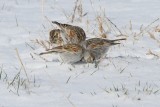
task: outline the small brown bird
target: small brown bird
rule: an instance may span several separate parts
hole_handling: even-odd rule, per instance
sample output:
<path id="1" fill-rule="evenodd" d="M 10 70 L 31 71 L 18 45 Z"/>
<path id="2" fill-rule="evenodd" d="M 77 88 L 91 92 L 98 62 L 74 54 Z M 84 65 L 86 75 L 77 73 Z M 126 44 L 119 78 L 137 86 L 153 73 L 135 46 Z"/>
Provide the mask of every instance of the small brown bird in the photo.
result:
<path id="1" fill-rule="evenodd" d="M 83 41 L 85 41 L 86 37 L 85 31 L 81 28 L 80 27 L 67 24 L 63 24 L 56 21 L 52 21 L 52 23 L 58 25 L 62 31 L 62 38 L 65 44 L 69 44 L 67 43 L 73 44 L 71 43 L 76 44 L 82 44 Z"/>
<path id="2" fill-rule="evenodd" d="M 49 40 L 51 44 L 55 44 L 59 46 L 63 44 L 63 40 L 61 36 L 62 34 L 61 35 L 61 30 L 59 29 L 54 29 L 50 31 L 49 36 Z"/>
<path id="3" fill-rule="evenodd" d="M 118 43 L 115 41 L 126 40 L 125 38 L 112 40 L 97 38 L 92 38 L 87 40 L 86 40 L 83 45 L 83 46 L 85 49 L 84 56 L 84 60 L 89 63 L 92 63 L 101 59 L 105 54 L 108 50 L 110 46 L 116 45 L 121 43 Z"/>
<path id="4" fill-rule="evenodd" d="M 59 60 L 65 63 L 70 63 L 72 64 L 77 62 L 81 60 L 83 56 L 84 50 L 85 49 L 81 46 L 77 44 L 66 44 L 66 45 L 54 47 L 54 48 L 47 50 L 47 52 L 43 52 L 38 55 L 50 54 L 54 53 L 58 53 L 61 59 Z"/>

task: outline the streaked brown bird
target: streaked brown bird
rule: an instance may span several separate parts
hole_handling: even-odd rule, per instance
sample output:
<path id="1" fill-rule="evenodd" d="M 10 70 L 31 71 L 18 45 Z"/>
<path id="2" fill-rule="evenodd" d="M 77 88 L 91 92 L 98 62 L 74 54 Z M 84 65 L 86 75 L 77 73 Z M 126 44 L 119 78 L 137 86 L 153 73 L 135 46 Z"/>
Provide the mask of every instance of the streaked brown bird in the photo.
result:
<path id="1" fill-rule="evenodd" d="M 39 55 L 50 54 L 54 53 L 58 53 L 60 57 L 59 61 L 60 60 L 62 62 L 66 63 L 70 63 L 72 64 L 77 62 L 81 60 L 83 56 L 84 50 L 85 49 L 81 46 L 77 44 L 66 44 L 66 45 L 54 47 L 55 48 L 50 49 L 45 52 L 40 53 Z"/>
<path id="2" fill-rule="evenodd" d="M 62 34 L 60 29 L 54 29 L 50 31 L 49 36 L 49 40 L 51 44 L 55 44 L 59 46 L 63 44 L 63 40 L 61 36 Z"/>
<path id="3" fill-rule="evenodd" d="M 117 41 L 126 40 L 126 38 L 111 40 L 99 38 L 92 38 L 87 40 L 86 40 L 83 45 L 83 46 L 85 49 L 84 56 L 84 60 L 89 63 L 92 63 L 101 59 L 105 54 L 108 50 L 110 46 L 116 45 L 121 43 L 117 43 Z"/>
<path id="4" fill-rule="evenodd" d="M 52 23 L 58 25 L 62 31 L 62 37 L 61 35 L 63 42 L 64 40 L 64 44 L 69 44 L 67 43 L 72 44 L 72 43 L 75 44 L 80 44 L 80 46 L 83 42 L 84 40 L 85 42 L 86 36 L 85 31 L 81 28 L 80 27 L 67 24 L 63 24 L 56 21 L 52 21 Z"/>

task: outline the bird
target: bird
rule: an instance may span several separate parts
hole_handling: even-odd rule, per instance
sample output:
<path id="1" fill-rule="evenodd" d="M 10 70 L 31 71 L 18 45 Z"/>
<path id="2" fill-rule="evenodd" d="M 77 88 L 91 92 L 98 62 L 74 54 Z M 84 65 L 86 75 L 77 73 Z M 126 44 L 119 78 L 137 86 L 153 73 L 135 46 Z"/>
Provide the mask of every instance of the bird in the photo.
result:
<path id="1" fill-rule="evenodd" d="M 49 34 L 49 43 L 50 41 L 51 45 L 56 44 L 57 46 L 61 46 L 63 44 L 63 40 L 61 36 L 62 35 L 61 32 L 63 32 L 59 29 L 54 29 L 50 31 Z"/>
<path id="2" fill-rule="evenodd" d="M 63 62 L 64 63 L 68 63 L 73 64 L 81 60 L 83 56 L 84 50 L 85 49 L 81 46 L 77 44 L 66 44 L 64 45 L 55 47 L 51 49 L 49 49 L 45 52 L 40 53 L 39 55 L 50 54 L 54 53 L 58 53 L 60 57 L 59 61 Z"/>
<path id="3" fill-rule="evenodd" d="M 79 26 L 75 26 L 67 24 L 63 24 L 56 21 L 52 21 L 52 23 L 57 25 L 61 29 L 61 33 L 62 35 L 61 36 L 64 42 L 64 44 L 80 44 L 80 46 L 83 42 L 84 40 L 85 42 L 86 36 L 85 31 L 80 27 Z"/>
<path id="4" fill-rule="evenodd" d="M 83 60 L 87 62 L 88 63 L 97 63 L 97 61 L 99 61 L 105 54 L 108 50 L 110 46 L 116 45 L 121 43 L 117 43 L 117 41 L 126 40 L 126 38 L 112 40 L 99 38 L 92 38 L 87 40 L 86 40 L 83 45 L 83 46 L 85 49 Z"/>

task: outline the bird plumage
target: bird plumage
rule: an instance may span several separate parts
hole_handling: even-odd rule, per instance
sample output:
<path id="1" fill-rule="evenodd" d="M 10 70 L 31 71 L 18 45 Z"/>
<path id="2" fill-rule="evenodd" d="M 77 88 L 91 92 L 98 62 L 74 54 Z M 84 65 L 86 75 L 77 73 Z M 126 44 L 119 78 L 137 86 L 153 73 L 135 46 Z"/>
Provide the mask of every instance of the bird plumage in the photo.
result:
<path id="1" fill-rule="evenodd" d="M 52 21 L 52 23 L 58 25 L 56 26 L 60 26 L 59 27 L 62 31 L 62 38 L 66 45 L 68 43 L 81 44 L 84 40 L 85 42 L 86 36 L 85 31 L 80 27 L 79 26 L 75 26 L 67 24 L 63 24 L 56 21 Z"/>
<path id="2" fill-rule="evenodd" d="M 47 52 L 43 52 L 38 55 L 50 54 L 54 53 L 58 53 L 61 59 L 61 61 L 63 61 L 65 63 L 74 63 L 80 61 L 82 59 L 84 51 L 84 48 L 81 46 L 77 44 L 65 44 L 67 45 L 58 46 L 51 49 L 47 50 Z"/>
<path id="3" fill-rule="evenodd" d="M 54 29 L 50 31 L 49 34 L 49 40 L 51 44 L 57 44 L 59 46 L 63 44 L 63 40 L 61 36 L 62 34 L 61 35 L 61 30 L 59 29 Z"/>
<path id="4" fill-rule="evenodd" d="M 86 40 L 83 45 L 83 46 L 85 49 L 86 50 L 84 54 L 84 59 L 86 62 L 93 63 L 94 61 L 99 60 L 104 56 L 109 49 L 111 45 L 112 46 L 114 45 L 121 44 L 116 41 L 126 40 L 125 38 L 112 40 L 105 39 L 99 38 L 92 38 L 87 40 Z"/>

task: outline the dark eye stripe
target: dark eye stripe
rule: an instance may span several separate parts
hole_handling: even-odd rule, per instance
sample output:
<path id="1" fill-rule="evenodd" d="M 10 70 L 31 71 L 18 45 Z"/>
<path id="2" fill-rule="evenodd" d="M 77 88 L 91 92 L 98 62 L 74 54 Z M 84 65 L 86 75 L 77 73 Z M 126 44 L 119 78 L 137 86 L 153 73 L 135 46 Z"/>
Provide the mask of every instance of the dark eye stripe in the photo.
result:
<path id="1" fill-rule="evenodd" d="M 68 27 L 67 26 L 69 27 L 69 25 L 65 24 L 60 24 L 64 27 Z"/>

